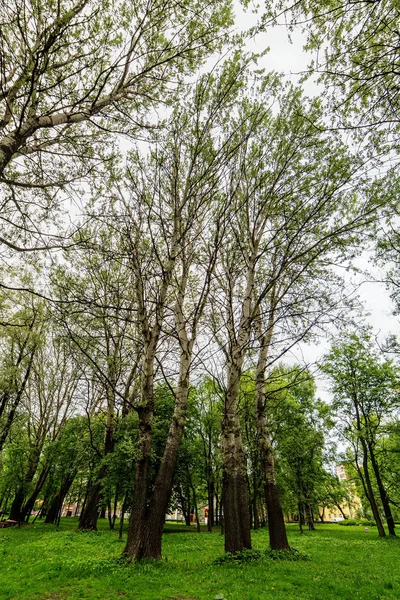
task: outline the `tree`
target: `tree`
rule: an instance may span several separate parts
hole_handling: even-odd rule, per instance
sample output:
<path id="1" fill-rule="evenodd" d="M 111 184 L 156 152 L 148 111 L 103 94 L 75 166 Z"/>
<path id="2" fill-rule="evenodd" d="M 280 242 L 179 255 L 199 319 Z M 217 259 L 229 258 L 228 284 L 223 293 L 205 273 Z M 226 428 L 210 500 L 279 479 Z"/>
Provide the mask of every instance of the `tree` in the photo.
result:
<path id="1" fill-rule="evenodd" d="M 131 136 L 152 127 L 155 106 L 166 101 L 172 91 L 188 72 L 195 71 L 207 56 L 226 42 L 226 32 L 232 22 L 230 1 L 211 4 L 202 0 L 188 0 L 183 3 L 172 0 L 139 1 L 134 3 L 85 0 L 64 0 L 47 2 L 42 0 L 18 0 L 12 4 L 3 3 L 0 12 L 1 29 L 0 48 L 0 181 L 3 185 L 1 243 L 13 251 L 49 246 L 35 223 L 61 200 L 52 193 L 54 186 L 63 187 L 91 172 L 112 150 L 113 143 L 119 135 Z M 37 241 L 30 247 L 25 243 L 33 234 Z"/>
<path id="2" fill-rule="evenodd" d="M 8 323 L 0 327 L 2 346 L 2 355 L 0 391 L 0 452 L 2 451 L 9 435 L 12 426 L 17 414 L 32 372 L 33 363 L 41 341 L 41 331 L 43 324 L 43 306 L 32 301 L 31 306 L 25 305 L 24 298 L 18 298 L 13 295 L 7 301 L 14 303 L 13 310 L 8 311 L 10 315 Z"/>
<path id="3" fill-rule="evenodd" d="M 186 419 L 193 354 L 208 297 L 226 220 L 226 205 L 220 192 L 220 179 L 231 155 L 238 151 L 238 140 L 231 130 L 223 128 L 243 83 L 243 75 L 252 60 L 237 53 L 213 73 L 202 76 L 194 89 L 176 106 L 165 129 L 155 140 L 156 145 L 144 159 L 138 151 L 133 154 L 126 184 L 128 189 L 125 196 L 122 185 L 118 190 L 120 212 L 113 216 L 121 226 L 123 245 L 135 279 L 138 331 L 141 347 L 141 393 L 135 407 L 139 417 L 138 457 L 130 525 L 125 554 L 138 560 L 148 557 L 160 558 L 163 523 L 173 485 L 173 476 Z M 168 361 L 161 360 L 165 351 L 176 356 L 176 367 L 172 367 L 174 375 L 174 407 L 162 460 L 150 494 L 154 401 L 154 385 L 157 364 L 165 377 Z"/>
<path id="4" fill-rule="evenodd" d="M 357 333 L 349 332 L 343 335 L 324 358 L 322 369 L 331 379 L 336 411 L 340 417 L 341 431 L 347 440 L 351 441 L 354 453 L 354 461 L 377 524 L 380 537 L 385 535 L 381 522 L 379 511 L 370 475 L 370 465 L 374 474 L 380 499 L 386 519 L 390 535 L 395 535 L 394 522 L 386 489 L 383 482 L 376 454 L 377 444 L 382 433 L 382 429 L 398 405 L 398 389 L 399 375 L 392 362 L 381 358 L 374 348 L 370 331 L 365 328 Z M 362 470 L 358 462 L 361 452 Z"/>
<path id="5" fill-rule="evenodd" d="M 139 349 L 136 337 L 136 320 L 134 316 L 134 301 L 131 296 L 132 279 L 125 260 L 114 260 L 112 242 L 108 235 L 108 231 L 101 227 L 86 230 L 91 241 L 73 253 L 73 259 L 67 253 L 68 267 L 63 265 L 54 270 L 52 277 L 54 295 L 59 301 L 54 311 L 56 317 L 61 323 L 66 336 L 75 352 L 75 361 L 81 365 L 82 375 L 91 381 L 96 391 L 96 397 L 90 399 L 86 409 L 89 419 L 97 412 L 104 410 L 106 418 L 103 448 L 99 450 L 100 463 L 80 518 L 79 529 L 97 529 L 98 508 L 102 498 L 103 482 L 108 470 L 108 455 L 113 453 L 117 411 L 124 416 L 132 409 L 131 401 L 135 391 L 135 383 L 139 361 Z"/>
<path id="6" fill-rule="evenodd" d="M 41 335 L 41 342 L 33 359 L 31 373 L 22 399 L 23 415 L 26 419 L 26 425 L 28 445 L 26 469 L 20 475 L 21 484 L 17 490 L 10 511 L 10 519 L 19 520 L 28 519 L 49 472 L 51 463 L 51 452 L 49 448 L 54 441 L 58 439 L 65 424 L 75 407 L 73 401 L 77 383 L 77 372 L 70 360 L 67 349 L 55 335 L 42 330 Z"/>
<path id="7" fill-rule="evenodd" d="M 284 483 L 283 501 L 288 511 L 299 515 L 300 529 L 305 521 L 310 529 L 314 529 L 314 512 L 317 508 L 321 488 L 328 476 L 323 464 L 327 460 L 325 435 L 329 421 L 329 414 L 325 405 L 317 399 L 314 379 L 307 370 L 281 365 L 270 372 L 266 388 L 266 397 L 268 398 L 270 429 L 276 453 L 278 468 L 277 478 Z"/>
<path id="8" fill-rule="evenodd" d="M 367 128 L 372 137 L 384 129 L 394 134 L 392 148 L 395 149 L 400 120 L 400 98 L 398 89 L 399 53 L 400 43 L 398 29 L 400 10 L 396 0 L 342 0 L 338 2 L 329 0 L 322 5 L 313 0 L 292 3 L 281 1 L 275 2 L 273 7 L 274 19 L 279 21 L 283 11 L 290 27 L 298 25 L 306 32 L 308 37 L 307 48 L 315 51 L 317 56 L 312 65 L 312 69 L 320 74 L 326 86 L 333 87 L 332 102 L 345 116 L 345 125 L 351 128 Z"/>
<path id="9" fill-rule="evenodd" d="M 60 517 L 63 504 L 78 472 L 84 466 L 86 455 L 86 446 L 88 446 L 86 418 L 83 416 L 69 418 L 65 424 L 58 439 L 53 444 L 51 450 L 51 468 L 50 477 L 52 481 L 50 488 L 46 490 L 46 494 L 43 499 L 43 503 L 46 511 L 45 523 L 48 524 L 58 523 Z"/>
<path id="10" fill-rule="evenodd" d="M 233 157 L 227 192 L 233 215 L 229 223 L 218 263 L 212 297 L 213 311 L 211 326 L 224 358 L 226 370 L 224 377 L 225 401 L 223 427 L 224 493 L 226 529 L 226 551 L 235 552 L 250 546 L 246 471 L 239 421 L 239 400 L 240 380 L 246 360 L 254 350 L 258 351 L 257 382 L 257 425 L 260 445 L 263 449 L 264 481 L 274 485 L 264 392 L 266 370 L 295 343 L 308 335 L 313 328 L 332 318 L 344 304 L 341 284 L 330 268 L 333 261 L 347 261 L 347 253 L 354 252 L 354 243 L 363 228 L 370 224 L 372 215 L 377 207 L 375 200 L 356 203 L 351 189 L 353 179 L 362 165 L 357 158 L 348 153 L 337 134 L 324 131 L 318 124 L 322 118 L 322 109 L 319 100 L 309 101 L 303 98 L 300 89 L 282 86 L 273 76 L 263 80 L 255 106 L 246 101 L 241 108 L 248 118 L 242 128 L 247 128 L 247 141 L 242 152 Z M 277 545 L 286 546 L 282 511 L 276 505 L 269 515 L 278 514 L 280 523 Z M 275 488 L 268 496 L 275 503 L 277 498 Z M 276 102 L 275 111 L 268 108 Z"/>

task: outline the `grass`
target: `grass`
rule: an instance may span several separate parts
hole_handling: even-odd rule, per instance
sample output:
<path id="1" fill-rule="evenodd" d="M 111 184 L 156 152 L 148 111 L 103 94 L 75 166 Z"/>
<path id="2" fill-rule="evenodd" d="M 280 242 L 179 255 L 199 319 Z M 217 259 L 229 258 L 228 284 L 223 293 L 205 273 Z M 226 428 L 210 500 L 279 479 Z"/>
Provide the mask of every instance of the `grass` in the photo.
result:
<path id="1" fill-rule="evenodd" d="M 318 525 L 316 531 L 300 534 L 295 525 L 288 525 L 290 544 L 310 556 L 310 560 L 293 562 L 264 559 L 259 562 L 213 564 L 223 552 L 223 539 L 217 531 L 211 534 L 205 531 L 198 534 L 192 528 L 188 533 L 184 526 L 167 526 L 163 542 L 164 560 L 126 566 L 117 563 L 124 545 L 117 538 L 117 533 L 107 531 L 105 521 L 99 533 L 75 533 L 76 519 L 62 519 L 60 528 L 38 524 L 19 529 L 0 529 L 0 600 L 7 600 L 228 600 L 383 600 L 400 598 L 400 539 L 378 539 L 375 528 L 366 533 L 363 527 L 341 527 L 337 525 Z M 268 546 L 268 532 L 263 530 L 253 533 L 254 549 L 265 550 Z"/>

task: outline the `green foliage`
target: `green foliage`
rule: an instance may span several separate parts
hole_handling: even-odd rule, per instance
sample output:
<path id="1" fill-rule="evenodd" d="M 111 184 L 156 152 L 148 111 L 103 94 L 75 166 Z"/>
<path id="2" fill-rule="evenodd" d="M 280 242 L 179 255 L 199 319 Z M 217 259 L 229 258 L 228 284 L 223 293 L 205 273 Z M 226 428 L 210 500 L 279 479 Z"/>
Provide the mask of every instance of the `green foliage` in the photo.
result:
<path id="1" fill-rule="evenodd" d="M 375 521 L 364 519 L 358 519 L 360 520 L 354 519 L 348 519 L 346 520 L 340 521 L 338 524 L 342 526 L 376 526 L 376 525 Z"/>
<path id="2" fill-rule="evenodd" d="M 399 132 L 399 102 L 397 73 L 399 68 L 398 24 L 400 17 L 400 8 L 397 0 L 361 0 L 357 2 L 350 0 L 326 0 L 322 2 L 315 0 L 309 0 L 293 3 L 281 0 L 272 3 L 277 13 L 283 10 L 287 10 L 286 19 L 293 27 L 297 22 L 308 35 L 308 49 L 315 51 L 316 57 L 313 66 L 328 89 L 333 87 L 332 100 L 333 106 L 344 114 L 346 124 L 356 130 L 361 125 L 359 135 L 365 137 L 365 125 L 369 125 L 373 136 L 379 134 L 379 130 L 384 128 L 390 133 Z"/>
<path id="3" fill-rule="evenodd" d="M 282 494 L 282 502 L 287 512 L 297 513 L 299 504 L 307 504 L 317 508 L 322 500 L 329 494 L 328 490 L 332 487 L 332 478 L 323 466 L 330 459 L 326 436 L 332 424 L 328 407 L 315 396 L 316 389 L 314 380 L 308 372 L 295 367 L 290 368 L 282 365 L 270 373 L 266 387 L 270 424 L 276 450 L 276 460 L 279 484 Z"/>

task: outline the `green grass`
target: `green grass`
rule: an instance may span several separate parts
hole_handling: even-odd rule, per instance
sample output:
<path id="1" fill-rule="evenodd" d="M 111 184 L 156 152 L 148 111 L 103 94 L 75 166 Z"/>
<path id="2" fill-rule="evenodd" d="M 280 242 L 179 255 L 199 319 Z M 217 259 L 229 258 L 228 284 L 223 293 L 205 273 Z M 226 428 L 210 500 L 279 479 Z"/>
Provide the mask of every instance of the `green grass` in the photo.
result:
<path id="1" fill-rule="evenodd" d="M 374 528 L 366 533 L 363 527 L 342 527 L 335 525 L 317 525 L 317 531 L 300 534 L 295 525 L 288 525 L 290 544 L 310 556 L 310 561 L 289 562 L 264 559 L 260 562 L 212 564 L 214 560 L 223 553 L 223 539 L 217 531 L 211 534 L 205 531 L 198 534 L 192 529 L 187 533 L 183 526 L 168 526 L 163 542 L 163 560 L 128 566 L 120 565 L 117 560 L 124 545 L 117 540 L 117 533 L 107 531 L 105 521 L 99 533 L 75 533 L 76 519 L 62 519 L 60 528 L 38 524 L 20 529 L 0 529 L 0 599 L 39 600 L 173 600 L 337 600 L 383 600 L 400 598 L 400 539 L 379 539 Z M 253 533 L 253 548 L 262 550 L 268 547 L 268 532 L 263 530 Z"/>

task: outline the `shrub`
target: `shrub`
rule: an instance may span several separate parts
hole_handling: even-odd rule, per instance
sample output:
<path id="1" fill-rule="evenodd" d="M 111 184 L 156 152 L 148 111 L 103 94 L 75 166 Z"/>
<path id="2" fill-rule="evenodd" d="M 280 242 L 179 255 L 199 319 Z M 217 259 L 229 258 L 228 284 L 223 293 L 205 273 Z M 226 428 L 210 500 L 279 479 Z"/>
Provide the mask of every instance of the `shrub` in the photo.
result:
<path id="1" fill-rule="evenodd" d="M 348 519 L 339 522 L 339 525 L 346 526 L 374 526 L 376 525 L 375 521 L 371 520 L 363 519 Z"/>

